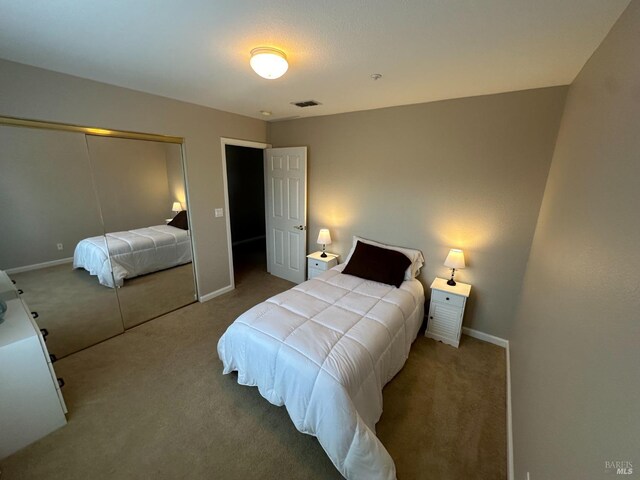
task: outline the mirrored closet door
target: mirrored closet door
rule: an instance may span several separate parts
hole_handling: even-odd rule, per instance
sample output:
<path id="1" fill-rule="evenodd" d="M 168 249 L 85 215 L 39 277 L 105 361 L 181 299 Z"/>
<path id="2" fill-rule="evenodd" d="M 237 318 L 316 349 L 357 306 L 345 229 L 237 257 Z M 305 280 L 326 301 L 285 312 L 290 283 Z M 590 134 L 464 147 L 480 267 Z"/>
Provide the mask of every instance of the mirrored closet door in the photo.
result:
<path id="1" fill-rule="evenodd" d="M 74 268 L 74 252 L 82 239 L 96 243 L 104 242 L 104 230 L 93 182 L 84 134 L 70 132 L 0 125 L 0 226 L 0 270 L 5 270 L 20 290 L 29 308 L 38 314 L 37 322 L 39 327 L 48 331 L 47 344 L 49 352 L 59 358 L 123 332 L 124 328 L 115 291 L 99 284 L 89 272 L 81 268 Z M 109 265 L 102 265 L 102 275 L 110 276 Z"/>
<path id="2" fill-rule="evenodd" d="M 48 350 L 59 358 L 119 334 L 131 327 L 196 301 L 196 293 L 181 144 L 174 141 L 154 141 L 156 135 L 129 134 L 151 140 L 87 134 L 90 129 L 28 121 L 23 122 L 37 127 L 15 126 L 10 119 L 0 119 L 0 225 L 0 266 L 16 283 L 30 309 L 38 312 L 38 327 L 48 330 Z M 128 133 L 105 131 L 110 135 Z"/>
<path id="3" fill-rule="evenodd" d="M 196 297 L 192 261 L 191 241 L 186 208 L 185 185 L 180 145 L 144 140 L 88 136 L 87 141 L 105 228 L 110 259 L 125 328 L 130 328 L 145 321 L 194 302 Z"/>

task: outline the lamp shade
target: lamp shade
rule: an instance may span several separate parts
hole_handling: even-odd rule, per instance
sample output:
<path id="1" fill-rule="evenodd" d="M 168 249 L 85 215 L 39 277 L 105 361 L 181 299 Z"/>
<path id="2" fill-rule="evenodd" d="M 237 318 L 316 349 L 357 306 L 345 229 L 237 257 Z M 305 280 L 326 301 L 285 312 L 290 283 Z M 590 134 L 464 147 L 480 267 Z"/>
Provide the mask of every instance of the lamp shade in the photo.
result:
<path id="1" fill-rule="evenodd" d="M 259 47 L 253 49 L 251 52 L 250 64 L 253 70 L 260 76 L 267 79 L 275 79 L 281 77 L 288 69 L 288 63 L 285 53 L 277 49 L 268 47 Z"/>
<path id="2" fill-rule="evenodd" d="M 449 268 L 461 269 L 465 268 L 465 261 L 463 251 L 459 249 L 451 249 L 448 254 L 445 260 L 444 265 Z"/>
<path id="3" fill-rule="evenodd" d="M 176 201 L 177 202 L 173 202 L 172 209 L 173 212 L 178 212 L 182 211 L 182 207 L 181 203 Z"/>
<path id="4" fill-rule="evenodd" d="M 331 238 L 330 233 L 328 229 L 325 228 L 320 230 L 317 241 L 318 244 L 327 245 L 331 244 Z"/>

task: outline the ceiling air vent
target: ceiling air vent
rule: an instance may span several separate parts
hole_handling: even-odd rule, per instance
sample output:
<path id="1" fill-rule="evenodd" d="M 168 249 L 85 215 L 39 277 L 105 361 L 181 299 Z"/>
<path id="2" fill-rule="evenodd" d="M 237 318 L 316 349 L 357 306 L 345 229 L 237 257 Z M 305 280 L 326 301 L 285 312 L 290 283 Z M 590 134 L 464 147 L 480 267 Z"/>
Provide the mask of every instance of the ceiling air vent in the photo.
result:
<path id="1" fill-rule="evenodd" d="M 306 101 L 292 102 L 292 104 L 297 106 L 301 108 L 314 106 L 321 105 L 320 103 L 314 100 L 308 100 Z"/>

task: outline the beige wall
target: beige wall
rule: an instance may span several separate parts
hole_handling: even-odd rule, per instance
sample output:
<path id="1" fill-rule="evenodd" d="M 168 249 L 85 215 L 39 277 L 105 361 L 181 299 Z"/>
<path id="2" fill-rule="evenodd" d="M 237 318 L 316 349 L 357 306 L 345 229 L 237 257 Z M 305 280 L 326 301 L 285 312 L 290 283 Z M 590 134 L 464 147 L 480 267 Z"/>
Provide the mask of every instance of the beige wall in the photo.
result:
<path id="1" fill-rule="evenodd" d="M 176 201 L 180 202 L 184 209 L 187 205 L 184 177 L 181 153 L 181 146 L 173 144 L 165 144 L 166 156 L 166 165 L 168 185 L 171 205 Z M 174 216 L 176 214 L 170 211 L 170 216 Z"/>
<path id="2" fill-rule="evenodd" d="M 640 464 L 640 179 L 640 1 L 634 0 L 586 65 L 570 88 L 524 282 L 519 312 L 510 336 L 513 407 L 513 420 L 516 479 L 524 479 L 528 470 L 532 479 L 588 479 L 619 478 L 615 471 L 607 473 L 605 461 L 631 461 L 636 478 Z"/>
<path id="3" fill-rule="evenodd" d="M 274 147 L 304 145 L 309 147 L 308 177 L 309 181 L 309 250 L 319 249 L 315 243 L 320 227 L 330 227 L 333 242 L 329 249 L 344 256 L 348 251 L 354 234 L 422 250 L 427 258 L 421 279 L 427 288 L 435 276 L 447 277 L 448 271 L 442 264 L 450 247 L 464 248 L 469 268 L 459 272 L 458 280 L 474 285 L 464 325 L 504 338 L 514 314 L 560 120 L 567 87 L 551 88 L 453 100 L 273 123 L 269 126 L 269 141 Z"/>
<path id="4" fill-rule="evenodd" d="M 6 61 L 0 59 L 0 115 L 124 130 L 180 136 L 185 138 L 186 169 L 199 289 L 200 295 L 212 292 L 229 285 L 228 255 L 225 218 L 214 218 L 214 208 L 224 206 L 220 137 L 238 138 L 262 142 L 266 141 L 266 125 L 263 121 L 92 81 Z"/>
<path id="5" fill-rule="evenodd" d="M 87 143 L 103 220 L 105 231 L 110 232 L 124 231 L 156 225 L 163 225 L 171 213 L 171 203 L 169 189 L 165 143 L 128 139 L 105 137 L 87 136 Z"/>
<path id="6" fill-rule="evenodd" d="M 84 134 L 5 126 L 0 126 L 0 269 L 4 270 L 72 257 L 76 245 L 81 239 L 103 234 L 103 230 L 93 184 Z M 63 244 L 63 250 L 57 250 L 57 243 Z"/>

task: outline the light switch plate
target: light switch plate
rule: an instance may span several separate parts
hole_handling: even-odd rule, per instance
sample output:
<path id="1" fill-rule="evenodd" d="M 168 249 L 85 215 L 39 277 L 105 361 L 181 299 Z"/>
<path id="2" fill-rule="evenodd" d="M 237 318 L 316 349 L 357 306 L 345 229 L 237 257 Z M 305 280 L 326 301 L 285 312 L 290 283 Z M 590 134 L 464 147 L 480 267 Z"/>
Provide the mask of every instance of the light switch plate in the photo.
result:
<path id="1" fill-rule="evenodd" d="M 215 217 L 222 217 L 223 215 L 223 209 L 221 208 L 216 208 L 215 211 Z"/>

